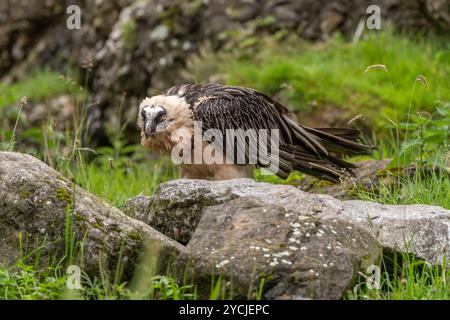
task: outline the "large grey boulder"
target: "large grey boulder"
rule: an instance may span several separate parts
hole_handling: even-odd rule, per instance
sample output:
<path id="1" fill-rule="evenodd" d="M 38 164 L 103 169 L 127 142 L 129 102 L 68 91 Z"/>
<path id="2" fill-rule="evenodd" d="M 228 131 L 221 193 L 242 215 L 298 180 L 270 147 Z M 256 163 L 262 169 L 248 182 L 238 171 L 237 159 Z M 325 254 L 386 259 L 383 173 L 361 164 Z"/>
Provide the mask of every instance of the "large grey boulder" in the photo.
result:
<path id="1" fill-rule="evenodd" d="M 84 271 L 91 275 L 98 274 L 100 263 L 104 271 L 115 271 L 118 266 L 123 269 L 125 276 L 130 276 L 146 242 L 153 248 L 160 251 L 161 264 L 165 263 L 165 259 L 177 254 L 184 249 L 181 245 L 161 234 L 143 222 L 130 218 L 117 209 L 75 185 L 56 171 L 32 156 L 18 153 L 0 152 L 0 266 L 11 266 L 21 258 L 32 259 L 39 253 L 41 261 L 53 258 L 59 259 L 72 250 L 74 258 L 71 263 L 80 265 Z M 66 238 L 66 229 L 73 237 Z M 20 241 L 23 245 L 21 257 Z M 83 255 L 79 254 L 82 246 Z"/>
<path id="2" fill-rule="evenodd" d="M 345 201 L 336 210 L 325 211 L 320 215 L 324 216 L 333 217 L 348 221 L 363 228 L 376 237 L 385 248 L 391 251 L 398 251 L 411 253 L 420 258 L 434 264 L 441 264 L 445 258 L 450 257 L 450 211 L 441 207 L 425 205 L 384 205 L 365 201 L 355 200 Z"/>
<path id="3" fill-rule="evenodd" d="M 255 298 L 257 293 L 264 293 L 261 298 L 278 299 L 339 299 L 353 283 L 358 271 L 365 271 L 367 267 L 378 262 L 381 255 L 381 248 L 376 240 L 364 230 L 340 220 L 324 218 L 320 219 L 296 211 L 286 210 L 283 206 L 269 204 L 255 197 L 242 197 L 223 204 L 209 207 L 205 211 L 184 253 L 178 258 L 177 267 L 189 265 L 188 271 L 192 273 L 193 281 L 199 285 L 198 290 L 200 296 L 207 297 L 211 291 L 211 278 L 217 283 L 222 283 L 226 298 Z"/>
<path id="4" fill-rule="evenodd" d="M 432 263 L 442 262 L 445 257 L 450 257 L 450 211 L 440 207 L 424 205 L 384 205 L 366 201 L 341 201 L 330 196 L 307 193 L 295 187 L 288 185 L 276 185 L 258 182 L 248 179 L 239 179 L 224 181 L 210 181 L 181 179 L 161 184 L 158 189 L 152 197 L 140 196 L 127 202 L 124 209 L 126 213 L 151 225 L 163 233 L 184 243 L 188 242 L 196 229 L 205 208 L 211 205 L 224 203 L 233 199 L 250 196 L 257 198 L 268 204 L 280 205 L 286 209 L 319 218 L 335 218 L 349 222 L 364 229 L 374 236 L 387 250 L 409 252 Z"/>
<path id="5" fill-rule="evenodd" d="M 201 180 L 196 180 L 182 179 L 160 184 L 155 194 L 151 197 L 141 195 L 127 201 L 122 209 L 124 213 L 134 218 L 142 221 L 152 226 L 169 237 L 178 241 L 184 244 L 188 242 L 196 228 L 201 217 L 204 209 L 209 206 L 225 202 L 237 197 L 230 192 L 229 181 L 223 182 L 211 183 Z"/>

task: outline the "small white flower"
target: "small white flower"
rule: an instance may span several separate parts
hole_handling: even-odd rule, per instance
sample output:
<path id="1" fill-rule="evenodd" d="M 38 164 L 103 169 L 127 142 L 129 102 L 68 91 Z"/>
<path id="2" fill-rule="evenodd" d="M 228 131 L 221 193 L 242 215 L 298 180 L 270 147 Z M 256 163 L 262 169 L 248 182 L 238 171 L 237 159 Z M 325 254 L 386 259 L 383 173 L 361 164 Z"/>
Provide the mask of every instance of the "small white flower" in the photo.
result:
<path id="1" fill-rule="evenodd" d="M 276 267 L 274 266 L 278 265 L 278 261 L 273 261 L 268 264 L 272 267 Z"/>

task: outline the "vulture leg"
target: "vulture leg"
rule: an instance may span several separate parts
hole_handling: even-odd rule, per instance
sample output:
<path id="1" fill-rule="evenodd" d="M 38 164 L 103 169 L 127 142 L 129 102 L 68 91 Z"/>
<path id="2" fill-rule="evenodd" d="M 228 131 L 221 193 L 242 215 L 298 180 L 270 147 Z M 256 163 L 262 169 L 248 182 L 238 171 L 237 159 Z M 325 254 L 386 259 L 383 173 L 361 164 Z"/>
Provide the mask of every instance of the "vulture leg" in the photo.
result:
<path id="1" fill-rule="evenodd" d="M 238 178 L 253 178 L 253 165 L 240 165 L 228 164 L 224 164 L 222 165 L 216 165 L 216 166 L 214 174 L 214 180 L 226 180 Z"/>

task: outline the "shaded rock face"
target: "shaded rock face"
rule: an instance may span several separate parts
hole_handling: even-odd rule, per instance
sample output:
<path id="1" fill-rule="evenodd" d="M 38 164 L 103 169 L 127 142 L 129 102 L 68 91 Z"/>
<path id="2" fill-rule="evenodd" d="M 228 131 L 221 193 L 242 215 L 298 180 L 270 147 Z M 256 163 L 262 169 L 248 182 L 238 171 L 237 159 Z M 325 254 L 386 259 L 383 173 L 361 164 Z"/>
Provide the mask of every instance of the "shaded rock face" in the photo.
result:
<path id="1" fill-rule="evenodd" d="M 268 204 L 259 199 L 251 197 L 243 197 L 224 204 L 208 207 L 205 211 L 183 255 L 178 258 L 177 265 L 189 264 L 192 268 L 192 275 L 195 282 L 206 286 L 199 286 L 199 293 L 206 296 L 210 293 L 209 281 L 220 274 L 227 275 L 223 280 L 232 283 L 228 287 L 235 298 L 255 298 L 261 284 L 264 284 L 264 298 L 291 299 L 339 299 L 347 288 L 351 285 L 358 271 L 364 270 L 370 265 L 376 263 L 381 253 L 381 248 L 375 239 L 362 229 L 336 219 L 319 219 L 294 211 L 287 210 L 281 206 Z"/>
<path id="2" fill-rule="evenodd" d="M 380 6 L 384 26 L 390 21 L 400 28 L 406 29 L 448 32 L 450 28 L 450 0 L 422 0 L 418 1 L 400 0 L 361 1 L 355 0 L 258 1 L 254 0 L 170 1 L 163 0 L 143 1 L 121 0 L 77 1 L 5 0 L 0 2 L 0 78 L 5 82 L 10 82 L 24 74 L 37 65 L 48 65 L 62 72 L 69 64 L 80 70 L 82 79 L 89 72 L 89 87 L 94 105 L 90 109 L 90 127 L 97 143 L 102 143 L 104 129 L 117 115 L 117 109 L 126 91 L 125 115 L 131 124 L 135 122 L 138 102 L 146 95 L 152 95 L 174 84 L 187 81 L 180 73 L 190 55 L 197 52 L 205 41 L 210 42 L 214 51 L 236 46 L 236 39 L 223 37 L 225 31 L 248 30 L 250 36 L 274 33 L 281 29 L 293 32 L 304 38 L 315 40 L 325 39 L 338 30 L 351 38 L 361 18 L 366 16 L 367 5 L 376 4 Z M 66 7 L 75 3 L 81 7 L 82 25 L 81 30 L 66 30 Z M 192 82 L 199 79 L 187 79 Z"/>
<path id="3" fill-rule="evenodd" d="M 141 196 L 127 201 L 125 212 L 153 226 L 158 230 L 170 237 L 177 237 L 183 243 L 187 243 L 194 233 L 205 209 L 208 205 L 224 203 L 233 199 L 244 197 L 253 197 L 259 199 L 265 203 L 280 206 L 288 210 L 318 218 L 330 218 L 348 222 L 364 229 L 377 239 L 385 249 L 392 251 L 401 251 L 411 253 L 432 263 L 442 262 L 444 258 L 450 256 L 450 211 L 440 207 L 424 205 L 384 205 L 366 201 L 358 201 L 354 200 L 342 201 L 327 195 L 311 194 L 289 185 L 276 185 L 265 183 L 259 183 L 249 179 L 238 179 L 223 181 L 210 181 L 181 179 L 161 184 L 158 189 L 152 197 Z M 133 209 L 137 206 L 139 210 Z"/>
<path id="4" fill-rule="evenodd" d="M 130 276 L 146 242 L 161 251 L 161 263 L 165 264 L 163 260 L 179 253 L 183 247 L 142 222 L 128 217 L 118 210 L 73 184 L 54 170 L 32 156 L 8 152 L 0 152 L 0 265 L 6 266 L 12 265 L 20 259 L 19 240 L 22 236 L 24 254 L 31 254 L 37 247 L 42 246 L 41 261 L 53 257 L 60 258 L 64 256 L 68 247 L 65 237 L 67 220 L 74 233 L 74 264 L 78 264 L 90 275 L 97 274 L 100 262 L 106 271 L 115 272 L 119 262 L 123 269 L 126 277 Z M 78 255 L 81 243 L 83 247 L 84 255 Z M 34 259 L 32 254 L 27 258 Z"/>
<path id="5" fill-rule="evenodd" d="M 181 243 L 186 244 L 190 239 L 197 226 L 205 208 L 209 206 L 225 202 L 237 197 L 231 194 L 227 184 L 223 185 L 217 184 L 216 188 L 212 188 L 207 184 L 197 184 L 197 180 L 189 180 L 176 180 L 182 183 L 164 183 L 159 186 L 157 192 L 151 197 L 141 195 L 127 201 L 122 209 L 124 213 L 134 218 L 145 222 L 169 237 Z"/>

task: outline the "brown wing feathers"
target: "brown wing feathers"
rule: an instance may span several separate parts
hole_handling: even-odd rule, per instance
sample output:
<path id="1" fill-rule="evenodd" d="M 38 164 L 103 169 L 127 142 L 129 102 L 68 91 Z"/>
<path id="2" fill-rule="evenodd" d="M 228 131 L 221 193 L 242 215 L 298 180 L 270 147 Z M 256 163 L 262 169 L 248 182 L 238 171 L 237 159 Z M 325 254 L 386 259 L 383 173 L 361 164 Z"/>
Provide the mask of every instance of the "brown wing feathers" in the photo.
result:
<path id="1" fill-rule="evenodd" d="M 204 131 L 208 129 L 218 129 L 226 136 L 226 129 L 280 129 L 279 170 L 276 174 L 286 179 L 292 170 L 297 170 L 322 179 L 337 182 L 346 173 L 350 173 L 353 165 L 337 157 L 336 155 L 346 155 L 367 154 L 372 148 L 356 142 L 360 134 L 358 130 L 343 128 L 312 128 L 298 124 L 286 108 L 266 95 L 253 89 L 239 87 L 225 86 L 213 83 L 204 85 L 181 85 L 170 88 L 165 94 L 183 96 L 192 109 L 194 120 L 202 121 Z M 244 150 L 234 150 L 239 153 Z M 270 157 L 270 151 L 265 156 Z M 226 142 L 221 140 L 220 144 Z"/>

